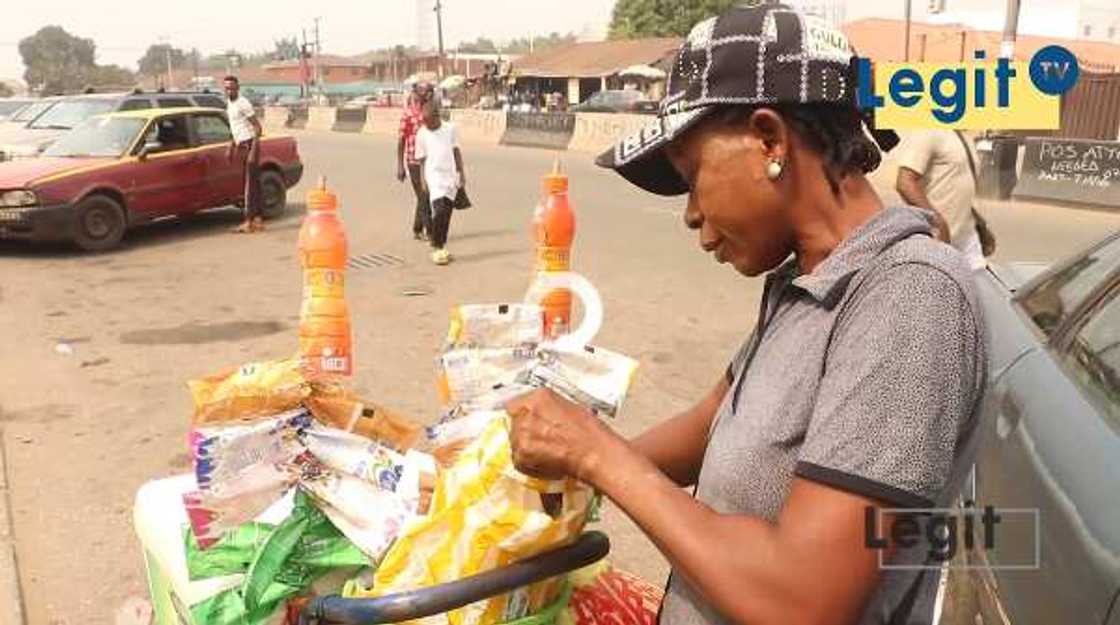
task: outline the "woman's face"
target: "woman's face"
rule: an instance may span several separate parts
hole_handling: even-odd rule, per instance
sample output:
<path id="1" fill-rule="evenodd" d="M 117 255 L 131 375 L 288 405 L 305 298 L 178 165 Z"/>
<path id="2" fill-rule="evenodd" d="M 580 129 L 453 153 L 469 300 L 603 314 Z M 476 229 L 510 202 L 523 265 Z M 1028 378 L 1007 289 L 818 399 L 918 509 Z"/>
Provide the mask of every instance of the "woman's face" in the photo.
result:
<path id="1" fill-rule="evenodd" d="M 691 186 L 685 220 L 688 227 L 699 231 L 699 243 L 702 249 L 713 254 L 717 262 L 730 264 L 740 273 L 747 276 L 757 276 L 774 269 L 793 252 L 794 237 L 786 210 L 787 200 L 783 188 L 792 183 L 787 158 L 789 146 L 783 124 L 776 114 L 767 112 L 771 117 L 763 120 L 762 133 L 753 123 L 731 125 L 717 119 L 710 120 L 691 130 L 668 149 L 669 160 Z M 779 180 L 770 180 L 765 173 L 772 157 L 786 164 Z M 775 123 L 780 125 L 778 134 L 773 132 Z"/>

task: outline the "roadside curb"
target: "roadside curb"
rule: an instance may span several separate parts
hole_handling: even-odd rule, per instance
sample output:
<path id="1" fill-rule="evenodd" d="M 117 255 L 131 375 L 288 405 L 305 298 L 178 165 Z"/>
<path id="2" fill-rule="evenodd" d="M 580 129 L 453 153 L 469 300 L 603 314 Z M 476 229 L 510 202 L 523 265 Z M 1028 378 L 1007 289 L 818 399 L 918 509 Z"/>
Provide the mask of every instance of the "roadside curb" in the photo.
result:
<path id="1" fill-rule="evenodd" d="M 8 487 L 4 432 L 0 428 L 0 622 L 12 625 L 21 625 L 25 624 L 21 590 L 16 557 L 12 517 L 10 513 L 10 499 Z"/>

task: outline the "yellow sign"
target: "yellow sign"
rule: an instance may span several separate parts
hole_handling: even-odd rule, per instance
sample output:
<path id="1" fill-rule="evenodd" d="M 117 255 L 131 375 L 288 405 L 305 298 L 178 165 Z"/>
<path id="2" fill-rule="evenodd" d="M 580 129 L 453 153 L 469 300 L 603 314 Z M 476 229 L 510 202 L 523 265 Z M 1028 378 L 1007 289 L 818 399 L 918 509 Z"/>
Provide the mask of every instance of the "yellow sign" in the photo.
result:
<path id="1" fill-rule="evenodd" d="M 879 63 L 875 65 L 875 93 L 867 93 L 868 87 L 861 85 L 861 97 L 874 99 L 876 127 L 901 130 L 926 128 L 1047 130 L 1058 128 L 1060 123 L 1060 95 L 1046 95 L 1032 84 L 1029 64 L 1025 62 L 1000 62 L 930 63 Z"/>

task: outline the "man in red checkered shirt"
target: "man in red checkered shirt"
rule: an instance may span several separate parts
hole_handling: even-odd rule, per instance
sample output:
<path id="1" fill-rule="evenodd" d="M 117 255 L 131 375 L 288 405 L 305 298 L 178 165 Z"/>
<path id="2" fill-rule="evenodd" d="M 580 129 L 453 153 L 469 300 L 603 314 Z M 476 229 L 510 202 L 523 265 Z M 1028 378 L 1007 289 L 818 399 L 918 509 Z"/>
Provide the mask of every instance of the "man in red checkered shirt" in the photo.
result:
<path id="1" fill-rule="evenodd" d="M 430 231 L 431 217 L 431 209 L 428 195 L 423 189 L 421 168 L 415 157 L 415 145 L 417 132 L 424 126 L 423 107 L 432 98 L 434 89 L 430 83 L 420 81 L 414 87 L 401 118 L 397 153 L 398 159 L 397 179 L 402 182 L 407 178 L 410 180 L 417 199 L 414 220 L 412 228 L 414 237 L 418 240 L 426 240 Z"/>

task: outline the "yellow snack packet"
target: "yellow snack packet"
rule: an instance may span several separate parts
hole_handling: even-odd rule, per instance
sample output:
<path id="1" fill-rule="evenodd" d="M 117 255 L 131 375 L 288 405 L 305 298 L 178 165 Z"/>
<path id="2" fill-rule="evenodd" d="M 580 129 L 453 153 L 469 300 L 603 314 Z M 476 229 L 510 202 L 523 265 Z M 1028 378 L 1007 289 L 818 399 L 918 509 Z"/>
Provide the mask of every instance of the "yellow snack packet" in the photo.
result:
<path id="1" fill-rule="evenodd" d="M 225 423 L 255 418 L 273 416 L 299 407 L 302 401 L 310 392 L 310 385 L 300 370 L 300 364 L 297 358 L 277 361 L 250 363 L 224 370 L 214 375 L 188 382 L 195 409 L 191 421 L 194 426 Z"/>
<path id="2" fill-rule="evenodd" d="M 575 481 L 543 481 L 527 477 L 513 468 L 509 439 L 509 416 L 494 419 L 479 436 L 462 451 L 452 467 L 440 473 L 429 514 L 412 522 L 403 530 L 378 567 L 372 589 L 364 589 L 352 584 L 343 591 L 345 596 L 381 596 L 440 584 L 494 569 L 575 541 L 587 522 L 594 491 Z M 561 576 L 441 615 L 411 622 L 415 625 L 494 625 L 530 615 L 550 604 L 563 590 L 564 580 Z"/>

